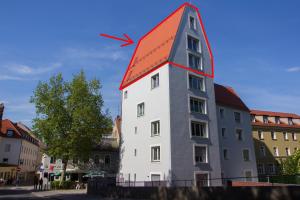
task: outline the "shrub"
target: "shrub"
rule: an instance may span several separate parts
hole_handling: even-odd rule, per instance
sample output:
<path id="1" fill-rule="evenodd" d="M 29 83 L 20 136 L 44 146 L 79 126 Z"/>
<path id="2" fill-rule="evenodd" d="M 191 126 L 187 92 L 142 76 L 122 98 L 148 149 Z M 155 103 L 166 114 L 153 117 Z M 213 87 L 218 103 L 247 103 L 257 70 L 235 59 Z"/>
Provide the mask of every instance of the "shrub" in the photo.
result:
<path id="1" fill-rule="evenodd" d="M 63 182 L 59 181 L 52 181 L 51 184 L 51 188 L 54 189 L 73 189 L 75 186 L 75 182 L 69 181 L 61 181 Z"/>

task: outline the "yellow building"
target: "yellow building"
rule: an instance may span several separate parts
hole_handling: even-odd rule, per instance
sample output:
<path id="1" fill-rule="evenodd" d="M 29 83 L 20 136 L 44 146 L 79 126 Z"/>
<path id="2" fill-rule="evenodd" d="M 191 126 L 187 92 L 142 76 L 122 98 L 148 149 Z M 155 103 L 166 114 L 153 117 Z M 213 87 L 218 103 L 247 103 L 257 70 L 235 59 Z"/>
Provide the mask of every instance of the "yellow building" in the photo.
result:
<path id="1" fill-rule="evenodd" d="M 288 156 L 292 155 L 297 149 L 300 149 L 300 116 L 295 114 L 290 113 L 272 112 L 256 110 L 251 110 L 252 121 L 252 125 L 253 135 L 255 150 L 257 165 L 258 175 L 273 175 L 279 173 L 279 165 L 282 159 L 283 160 Z"/>

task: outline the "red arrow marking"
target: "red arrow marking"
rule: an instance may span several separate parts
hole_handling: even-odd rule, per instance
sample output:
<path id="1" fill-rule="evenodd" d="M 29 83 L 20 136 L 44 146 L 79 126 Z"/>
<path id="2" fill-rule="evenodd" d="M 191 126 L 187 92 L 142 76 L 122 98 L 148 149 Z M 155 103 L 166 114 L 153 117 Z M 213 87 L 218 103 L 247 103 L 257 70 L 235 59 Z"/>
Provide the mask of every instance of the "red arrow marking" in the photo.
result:
<path id="1" fill-rule="evenodd" d="M 134 44 L 134 42 L 127 34 L 123 34 L 126 39 L 122 38 L 120 38 L 113 36 L 105 34 L 98 34 L 101 36 L 117 40 L 125 42 L 125 43 L 120 46 L 122 47 L 127 46 L 133 44 Z"/>

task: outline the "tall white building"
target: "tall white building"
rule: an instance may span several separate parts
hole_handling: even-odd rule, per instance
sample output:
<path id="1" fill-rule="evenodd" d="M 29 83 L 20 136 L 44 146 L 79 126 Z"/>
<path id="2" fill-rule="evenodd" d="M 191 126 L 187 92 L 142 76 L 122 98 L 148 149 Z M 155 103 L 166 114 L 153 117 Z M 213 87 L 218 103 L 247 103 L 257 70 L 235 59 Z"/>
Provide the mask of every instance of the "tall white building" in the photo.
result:
<path id="1" fill-rule="evenodd" d="M 189 183 L 200 185 L 214 186 L 221 185 L 221 174 L 219 142 L 213 78 L 213 59 L 200 16 L 196 7 L 185 3 L 148 33 L 140 39 L 121 85 L 122 95 L 122 130 L 120 176 L 126 182 L 153 181 L 161 181 L 169 185 L 183 185 Z"/>

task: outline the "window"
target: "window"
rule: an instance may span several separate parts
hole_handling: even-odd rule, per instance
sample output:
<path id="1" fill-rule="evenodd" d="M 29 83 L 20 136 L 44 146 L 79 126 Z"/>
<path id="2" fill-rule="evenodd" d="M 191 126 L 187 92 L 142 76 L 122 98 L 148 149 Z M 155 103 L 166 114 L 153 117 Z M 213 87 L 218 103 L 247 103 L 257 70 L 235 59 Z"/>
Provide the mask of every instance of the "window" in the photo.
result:
<path id="1" fill-rule="evenodd" d="M 273 150 L 274 156 L 279 156 L 279 152 L 277 147 L 273 147 Z"/>
<path id="2" fill-rule="evenodd" d="M 223 156 L 224 160 L 228 160 L 228 150 L 227 149 L 223 149 Z"/>
<path id="3" fill-rule="evenodd" d="M 268 116 L 263 116 L 263 123 L 268 123 Z"/>
<path id="4" fill-rule="evenodd" d="M 151 77 L 151 89 L 153 89 L 159 86 L 159 74 L 157 74 Z"/>
<path id="5" fill-rule="evenodd" d="M 266 146 L 262 145 L 260 147 L 260 155 L 262 156 L 266 156 L 265 147 Z"/>
<path id="6" fill-rule="evenodd" d="M 266 169 L 266 173 L 269 174 L 274 174 L 275 172 L 275 165 L 272 163 L 271 163 L 267 165 Z"/>
<path id="7" fill-rule="evenodd" d="M 134 149 L 134 156 L 137 156 L 137 149 Z"/>
<path id="8" fill-rule="evenodd" d="M 106 155 L 104 161 L 105 159 L 105 165 L 110 165 L 111 160 L 110 159 L 110 155 Z"/>
<path id="9" fill-rule="evenodd" d="M 285 148 L 286 154 L 286 156 L 290 156 L 291 154 L 290 153 L 290 149 L 289 148 Z"/>
<path id="10" fill-rule="evenodd" d="M 14 131 L 10 129 L 7 130 L 7 135 L 8 137 L 12 137 L 14 133 Z"/>
<path id="11" fill-rule="evenodd" d="M 245 175 L 246 181 L 252 181 L 252 172 L 250 171 L 245 171 Z"/>
<path id="12" fill-rule="evenodd" d="M 153 121 L 155 122 L 151 122 L 151 135 L 154 136 L 159 136 L 160 134 L 160 121 Z"/>
<path id="13" fill-rule="evenodd" d="M 258 137 L 261 141 L 262 140 L 264 139 L 264 135 L 262 131 L 258 131 Z"/>
<path id="14" fill-rule="evenodd" d="M 206 125 L 207 125 L 206 123 L 202 122 L 191 121 L 191 135 L 194 136 L 205 138 L 207 137 L 207 129 Z"/>
<path id="15" fill-rule="evenodd" d="M 226 128 L 222 128 L 221 131 L 222 137 L 225 138 L 226 138 Z"/>
<path id="16" fill-rule="evenodd" d="M 190 98 L 190 108 L 191 112 L 194 112 L 204 114 L 206 113 L 205 108 L 205 100 L 195 98 L 191 97 Z"/>
<path id="17" fill-rule="evenodd" d="M 190 29 L 196 30 L 196 27 L 195 18 L 191 16 L 189 18 Z"/>
<path id="18" fill-rule="evenodd" d="M 128 93 L 128 91 L 125 91 L 124 94 L 124 99 L 127 99 Z"/>
<path id="19" fill-rule="evenodd" d="M 144 103 L 140 103 L 139 105 L 138 103 L 137 110 L 137 116 L 139 117 L 144 115 L 144 107 L 145 107 Z"/>
<path id="20" fill-rule="evenodd" d="M 242 133 L 242 129 L 236 129 L 236 136 L 237 140 L 242 141 L 243 139 Z"/>
<path id="21" fill-rule="evenodd" d="M 280 117 L 279 116 L 275 116 L 275 122 L 276 124 L 280 124 Z"/>
<path id="22" fill-rule="evenodd" d="M 190 36 L 188 36 L 188 49 L 196 52 L 199 52 L 199 40 Z"/>
<path id="23" fill-rule="evenodd" d="M 288 118 L 288 123 L 289 125 L 293 125 L 294 124 L 292 118 Z"/>
<path id="24" fill-rule="evenodd" d="M 292 138 L 295 142 L 297 139 L 296 132 L 295 134 L 293 131 L 292 136 Z"/>
<path id="25" fill-rule="evenodd" d="M 251 115 L 250 117 L 252 118 L 250 119 L 252 123 L 253 122 L 256 122 L 255 115 Z"/>
<path id="26" fill-rule="evenodd" d="M 258 164 L 257 167 L 258 174 L 260 175 L 264 174 L 264 165 L 262 164 Z"/>
<path id="27" fill-rule="evenodd" d="M 135 126 L 134 129 L 134 133 L 137 134 L 137 126 Z"/>
<path id="28" fill-rule="evenodd" d="M 287 132 L 283 132 L 284 140 L 288 140 L 288 136 Z"/>
<path id="29" fill-rule="evenodd" d="M 205 173 L 197 173 L 195 176 L 195 181 L 196 179 L 195 183 L 196 181 L 196 186 L 199 187 L 209 186 L 209 174 Z"/>
<path id="30" fill-rule="evenodd" d="M 244 161 L 250 161 L 250 154 L 248 149 L 243 149 L 243 157 Z"/>
<path id="31" fill-rule="evenodd" d="M 154 146 L 152 147 L 151 148 L 151 161 L 154 162 L 159 162 L 160 160 L 160 146 Z"/>
<path id="32" fill-rule="evenodd" d="M 234 112 L 234 116 L 235 122 L 240 123 L 241 123 L 241 114 L 238 112 Z"/>
<path id="33" fill-rule="evenodd" d="M 219 110 L 221 119 L 224 119 L 224 112 L 225 112 L 223 108 L 220 108 Z"/>
<path id="34" fill-rule="evenodd" d="M 189 75 L 189 88 L 192 89 L 203 91 L 205 90 L 204 87 L 204 82 L 203 78 L 198 77 L 193 75 Z"/>
<path id="35" fill-rule="evenodd" d="M 11 144 L 5 144 L 5 152 L 10 152 L 11 148 Z"/>
<path id="36" fill-rule="evenodd" d="M 273 130 L 271 133 L 271 137 L 274 141 L 275 140 L 277 139 L 276 134 Z"/>
<path id="37" fill-rule="evenodd" d="M 151 174 L 151 181 L 160 181 L 160 174 Z"/>
<path id="38" fill-rule="evenodd" d="M 207 147 L 205 146 L 195 146 L 194 149 L 194 157 L 196 165 L 198 163 L 207 163 Z"/>
<path id="39" fill-rule="evenodd" d="M 3 158 L 3 163 L 8 163 L 8 158 Z"/>
<path id="40" fill-rule="evenodd" d="M 197 56 L 193 54 L 189 53 L 188 55 L 189 65 L 190 68 L 198 70 L 202 70 L 203 68 L 202 64 L 202 60 L 200 56 Z"/>

